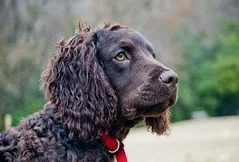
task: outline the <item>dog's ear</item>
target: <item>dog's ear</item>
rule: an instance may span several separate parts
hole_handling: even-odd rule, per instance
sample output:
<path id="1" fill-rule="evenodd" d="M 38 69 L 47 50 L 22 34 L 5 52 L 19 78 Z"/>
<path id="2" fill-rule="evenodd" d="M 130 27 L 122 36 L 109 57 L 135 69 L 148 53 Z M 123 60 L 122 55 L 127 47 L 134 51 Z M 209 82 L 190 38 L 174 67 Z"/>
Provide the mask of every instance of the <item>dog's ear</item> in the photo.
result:
<path id="1" fill-rule="evenodd" d="M 170 117 L 170 112 L 171 111 L 167 110 L 166 111 L 162 113 L 159 117 L 146 117 L 145 120 L 146 125 L 149 131 L 150 129 L 152 133 L 155 133 L 159 135 L 164 134 L 169 134 L 170 132 L 169 125 L 170 119 L 169 121 Z"/>
<path id="2" fill-rule="evenodd" d="M 62 119 L 67 125 L 70 133 L 69 136 L 74 137 L 76 136 L 85 140 L 93 140 L 100 137 L 101 131 L 105 131 L 116 118 L 116 114 L 117 98 L 114 91 L 110 85 L 105 74 L 98 61 L 96 55 L 97 53 L 96 40 L 97 42 L 96 33 L 89 28 L 82 29 L 72 38 L 68 42 L 62 41 L 59 44 L 59 48 L 49 63 L 46 70 L 42 74 L 42 87 L 45 92 L 46 99 L 55 105 L 59 109 Z"/>

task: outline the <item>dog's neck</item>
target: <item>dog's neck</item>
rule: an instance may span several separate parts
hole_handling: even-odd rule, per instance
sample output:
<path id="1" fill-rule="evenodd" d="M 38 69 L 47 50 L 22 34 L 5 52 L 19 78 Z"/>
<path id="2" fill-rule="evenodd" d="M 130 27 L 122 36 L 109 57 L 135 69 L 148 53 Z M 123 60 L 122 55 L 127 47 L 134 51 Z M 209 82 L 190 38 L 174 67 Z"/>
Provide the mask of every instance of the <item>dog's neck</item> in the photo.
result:
<path id="1" fill-rule="evenodd" d="M 119 113 L 118 112 L 117 119 L 112 125 L 112 127 L 107 130 L 108 134 L 113 137 L 121 141 L 123 141 L 125 139 L 129 132 L 131 128 L 132 128 L 141 121 L 143 120 L 143 117 L 136 118 L 132 120 L 129 120 L 124 117 Z M 58 114 L 58 115 L 55 116 L 59 116 L 57 108 L 56 108 L 54 104 L 51 104 L 50 102 L 46 104 L 44 109 L 45 113 L 52 113 L 52 111 L 54 112 Z M 50 110 L 52 110 L 51 111 L 47 111 Z"/>
<path id="2" fill-rule="evenodd" d="M 131 128 L 132 128 L 141 121 L 144 119 L 142 117 L 136 118 L 132 120 L 125 119 L 124 117 L 121 117 L 121 122 L 117 121 L 116 124 L 114 124 L 110 130 L 108 130 L 109 135 L 110 135 L 115 138 L 120 140 L 121 141 L 125 139 L 129 132 Z"/>

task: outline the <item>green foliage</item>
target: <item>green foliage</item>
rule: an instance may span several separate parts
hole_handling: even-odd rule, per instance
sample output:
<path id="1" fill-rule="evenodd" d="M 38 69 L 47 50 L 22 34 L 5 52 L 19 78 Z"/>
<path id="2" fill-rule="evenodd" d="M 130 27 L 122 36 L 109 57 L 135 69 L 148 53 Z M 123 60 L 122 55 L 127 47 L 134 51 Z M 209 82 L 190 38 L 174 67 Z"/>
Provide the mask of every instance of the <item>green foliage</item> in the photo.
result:
<path id="1" fill-rule="evenodd" d="M 189 119 L 191 112 L 205 110 L 210 116 L 233 115 L 237 115 L 239 110 L 239 38 L 239 23 L 227 21 L 228 22 L 222 22 L 220 31 L 216 39 L 214 44 L 210 47 L 205 46 L 203 42 L 203 37 L 200 35 L 195 35 L 186 30 L 181 31 L 179 35 L 182 51 L 184 54 L 184 61 L 181 66 L 179 74 L 180 80 L 179 85 L 180 89 L 178 102 L 176 106 L 173 110 L 173 121 L 184 119 Z"/>
<path id="2" fill-rule="evenodd" d="M 0 47 L 0 115 L 0 130 L 5 128 L 3 123 L 4 115 L 7 113 L 11 114 L 13 118 L 13 124 L 16 125 L 19 119 L 35 111 L 43 106 L 43 96 L 40 91 L 39 88 L 40 69 L 37 65 L 37 61 L 41 60 L 39 56 L 37 57 L 33 55 L 36 53 L 36 46 L 39 46 L 38 42 L 39 38 L 35 39 L 34 38 L 36 35 L 36 31 L 34 28 L 38 17 L 40 13 L 38 6 L 34 3 L 26 3 L 26 10 L 24 10 L 24 5 L 20 10 L 18 3 L 15 1 L 9 1 L 7 4 L 4 0 L 2 5 L 9 4 L 4 6 L 4 10 L 1 11 L 4 16 L 3 17 L 6 22 L 0 24 L 0 40 L 1 38 Z M 46 51 L 42 50 L 40 51 L 43 53 Z M 44 50 L 46 47 L 43 47 Z"/>
<path id="3" fill-rule="evenodd" d="M 19 123 L 21 119 L 30 115 L 33 114 L 41 109 L 42 109 L 44 102 L 44 100 L 40 98 L 33 98 L 26 100 L 24 105 L 20 107 L 15 111 L 11 114 L 13 119 L 13 125 L 15 125 Z"/>
<path id="4" fill-rule="evenodd" d="M 40 71 L 35 66 L 31 57 L 27 57 L 23 58 L 17 62 L 14 66 L 8 63 L 6 57 L 1 56 L 3 62 L 0 64 L 2 72 L 1 75 L 0 97 L 1 95 L 0 102 L 0 111 L 1 119 L 0 123 L 3 123 L 4 114 L 8 113 L 12 115 L 13 119 L 13 125 L 16 125 L 22 117 L 34 112 L 43 106 L 43 96 L 39 89 L 39 85 Z M 1 124 L 0 129 L 3 129 L 3 124 Z"/>

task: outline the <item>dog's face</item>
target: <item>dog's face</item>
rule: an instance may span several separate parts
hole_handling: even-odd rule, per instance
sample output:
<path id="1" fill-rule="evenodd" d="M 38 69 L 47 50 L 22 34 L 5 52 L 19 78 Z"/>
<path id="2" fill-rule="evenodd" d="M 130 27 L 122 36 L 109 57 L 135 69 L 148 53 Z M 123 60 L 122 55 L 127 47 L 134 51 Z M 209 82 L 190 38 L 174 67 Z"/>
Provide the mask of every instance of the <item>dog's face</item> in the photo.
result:
<path id="1" fill-rule="evenodd" d="M 121 130 L 116 135 L 120 138 L 124 138 L 131 127 L 141 120 L 144 120 L 147 127 L 154 133 L 160 135 L 167 132 L 169 128 L 169 123 L 170 113 L 168 108 L 175 104 L 177 97 L 177 85 L 178 79 L 176 73 L 162 64 L 156 61 L 154 52 L 150 43 L 139 33 L 135 31 L 119 25 L 106 24 L 104 27 L 93 30 L 79 26 L 79 31 L 72 38 L 67 41 L 62 40 L 58 43 L 59 48 L 49 62 L 45 71 L 43 71 L 41 79 L 42 86 L 46 99 L 58 109 L 61 118 L 67 125 L 71 137 L 77 136 L 86 140 L 90 140 L 99 139 L 102 131 L 111 130 Z"/>
<path id="2" fill-rule="evenodd" d="M 119 99 L 119 106 L 123 115 L 130 120 L 139 117 L 157 117 L 170 107 L 174 105 L 177 99 L 178 84 L 177 86 L 178 79 L 177 74 L 170 69 L 159 62 L 155 58 L 155 54 L 151 45 L 145 37 L 136 31 L 123 28 L 118 30 L 108 31 L 102 29 L 97 32 L 97 45 L 98 51 L 97 56 L 105 73 L 114 89 Z"/>

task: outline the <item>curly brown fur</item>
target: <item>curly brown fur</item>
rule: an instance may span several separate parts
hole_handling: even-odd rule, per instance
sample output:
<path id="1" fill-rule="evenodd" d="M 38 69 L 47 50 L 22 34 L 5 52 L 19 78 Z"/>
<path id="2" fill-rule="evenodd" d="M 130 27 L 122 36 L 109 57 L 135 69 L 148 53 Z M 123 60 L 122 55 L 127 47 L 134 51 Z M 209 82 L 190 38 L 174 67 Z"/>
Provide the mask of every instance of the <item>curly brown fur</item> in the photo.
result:
<path id="1" fill-rule="evenodd" d="M 58 44 L 58 49 L 49 62 L 46 69 L 42 74 L 41 82 L 47 103 L 44 109 L 22 121 L 20 125 L 0 134 L 0 162 L 26 162 L 30 161 L 37 162 L 44 162 L 48 161 L 61 162 L 79 162 L 92 161 L 103 162 L 112 161 L 114 155 L 109 153 L 104 143 L 101 139 L 102 132 L 106 132 L 111 136 L 121 140 L 125 139 L 131 128 L 141 121 L 145 121 L 147 128 L 158 135 L 165 134 L 169 128 L 169 123 L 170 113 L 168 108 L 175 104 L 177 97 L 177 76 L 173 71 L 155 60 L 155 56 L 151 44 L 139 33 L 126 27 L 117 24 L 115 25 L 107 24 L 102 28 L 92 29 L 79 25 L 79 31 L 72 38 L 67 41 L 62 40 Z"/>
<path id="2" fill-rule="evenodd" d="M 70 137 L 76 136 L 85 140 L 90 140 L 92 141 L 100 137 L 100 131 L 107 130 L 116 117 L 116 112 L 117 98 L 114 91 L 109 84 L 104 72 L 96 59 L 96 53 L 97 51 L 95 43 L 96 39 L 94 35 L 95 33 L 88 28 L 81 30 L 67 42 L 61 41 L 59 44 L 59 49 L 51 60 L 46 71 L 43 72 L 42 77 L 42 86 L 46 94 L 46 98 L 58 108 L 61 116 L 67 125 L 70 132 Z"/>
<path id="3" fill-rule="evenodd" d="M 152 133 L 155 133 L 159 135 L 164 134 L 168 135 L 170 131 L 169 128 L 170 111 L 168 110 L 167 110 L 158 117 L 147 117 L 145 120 L 146 125 L 149 131 L 150 129 Z"/>

